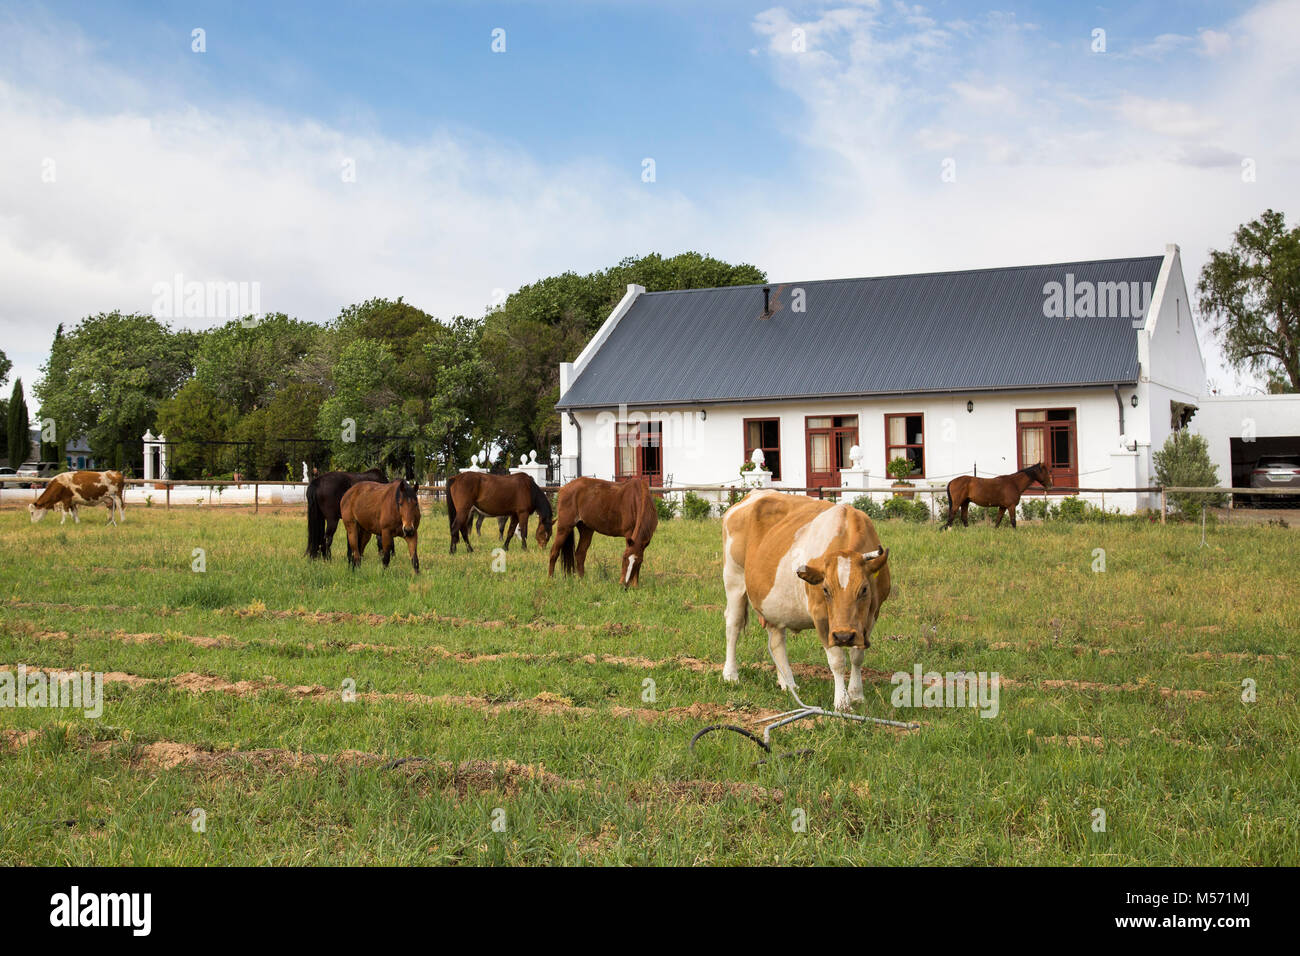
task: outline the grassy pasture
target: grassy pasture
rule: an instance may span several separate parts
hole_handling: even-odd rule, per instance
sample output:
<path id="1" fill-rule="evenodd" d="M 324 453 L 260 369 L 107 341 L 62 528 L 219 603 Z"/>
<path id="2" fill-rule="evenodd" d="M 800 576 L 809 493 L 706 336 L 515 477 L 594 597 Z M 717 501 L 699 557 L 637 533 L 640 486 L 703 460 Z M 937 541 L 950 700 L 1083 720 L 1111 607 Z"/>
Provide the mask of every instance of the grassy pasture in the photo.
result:
<path id="1" fill-rule="evenodd" d="M 61 709 L 0 709 L 0 864 L 662 863 L 667 864 L 1300 864 L 1297 665 L 1300 600 L 1296 531 L 1219 525 L 1200 548 L 1200 527 L 1114 524 L 955 529 L 882 522 L 896 585 L 867 651 L 866 713 L 923 721 L 912 734 L 830 720 L 775 731 L 776 750 L 812 748 L 812 756 L 753 765 L 760 751 L 737 735 L 713 734 L 690 753 L 688 738 L 709 722 L 745 723 L 786 707 L 755 621 L 741 642 L 742 683 L 723 684 L 719 521 L 663 523 L 648 553 L 640 591 L 622 592 L 617 581 L 620 542 L 597 538 L 585 581 L 546 580 L 544 555 L 511 547 L 503 572 L 493 572 L 490 538 L 472 555 L 448 556 L 445 516 L 425 514 L 421 576 L 413 576 L 401 547 L 386 572 L 371 551 L 360 573 L 349 573 L 339 539 L 330 565 L 304 560 L 305 529 L 298 513 L 133 507 L 121 528 L 104 528 L 101 511 L 86 511 L 81 525 L 29 524 L 26 512 L 0 511 L 0 665 L 109 672 L 100 720 Z M 895 711 L 888 674 L 920 664 L 927 671 L 998 671 L 1003 679 L 999 716 L 982 720 L 974 710 Z M 805 700 L 830 704 L 829 673 L 813 633 L 789 641 Z M 1242 703 L 1244 679 L 1256 681 L 1258 701 Z M 193 549 L 206 549 L 206 572 L 192 571 Z M 1092 571 L 1095 548 L 1105 549 L 1106 571 Z M 1094 832 L 1094 807 L 1106 811 L 1106 831 Z M 206 828 L 196 833 L 192 809 L 202 808 Z"/>

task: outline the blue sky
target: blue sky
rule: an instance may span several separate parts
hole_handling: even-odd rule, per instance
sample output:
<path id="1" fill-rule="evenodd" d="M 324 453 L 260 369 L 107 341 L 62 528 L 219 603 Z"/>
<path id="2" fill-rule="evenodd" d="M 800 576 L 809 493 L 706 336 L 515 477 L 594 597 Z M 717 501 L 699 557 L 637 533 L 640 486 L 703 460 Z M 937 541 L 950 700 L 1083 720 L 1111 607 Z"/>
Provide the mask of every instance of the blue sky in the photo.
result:
<path id="1" fill-rule="evenodd" d="M 547 273 L 602 268 L 628 255 L 693 249 L 761 266 L 777 281 L 1159 253 L 1178 241 L 1190 282 L 1210 248 L 1226 246 L 1234 227 L 1272 205 L 1294 218 L 1300 191 L 1299 5 L 1292 3 L 1140 3 L 1135 5 L 840 2 L 722 3 L 2 3 L 0 15 L 0 344 L 30 385 L 56 324 L 109 308 L 150 311 L 155 284 L 173 279 L 258 283 L 263 308 L 325 321 L 346 304 L 375 295 L 404 296 L 437 315 L 478 314 L 500 295 Z M 206 53 L 191 52 L 192 29 L 205 30 Z M 493 29 L 505 29 L 506 52 L 491 52 Z M 641 178 L 645 158 L 656 164 L 652 183 Z"/>

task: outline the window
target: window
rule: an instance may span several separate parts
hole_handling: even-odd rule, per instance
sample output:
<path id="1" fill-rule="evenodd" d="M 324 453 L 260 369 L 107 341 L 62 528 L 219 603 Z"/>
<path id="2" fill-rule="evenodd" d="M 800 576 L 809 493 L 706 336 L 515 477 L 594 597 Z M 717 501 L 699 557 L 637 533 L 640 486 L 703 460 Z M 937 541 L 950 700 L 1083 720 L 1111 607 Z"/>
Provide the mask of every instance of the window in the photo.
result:
<path id="1" fill-rule="evenodd" d="M 744 433 L 745 461 L 749 461 L 755 449 L 762 450 L 765 461 L 765 466 L 771 473 L 771 480 L 781 481 L 780 433 L 780 420 L 775 418 L 769 419 L 745 419 L 743 423 Z"/>
<path id="2" fill-rule="evenodd" d="M 1077 457 L 1077 430 L 1076 411 L 1073 407 L 1052 409 L 1030 409 L 1017 411 L 1017 435 L 1018 467 L 1024 468 L 1040 462 L 1047 465 L 1055 485 L 1065 488 L 1077 487 L 1079 479 Z"/>
<path id="3" fill-rule="evenodd" d="M 925 477 L 924 456 L 924 414 L 894 414 L 885 416 L 886 448 L 886 465 L 895 458 L 905 458 L 912 463 L 911 476 Z"/>
<path id="4" fill-rule="evenodd" d="M 651 485 L 656 487 L 662 485 L 662 422 L 634 422 L 616 424 L 615 480 L 619 481 L 637 477 L 648 477 Z"/>

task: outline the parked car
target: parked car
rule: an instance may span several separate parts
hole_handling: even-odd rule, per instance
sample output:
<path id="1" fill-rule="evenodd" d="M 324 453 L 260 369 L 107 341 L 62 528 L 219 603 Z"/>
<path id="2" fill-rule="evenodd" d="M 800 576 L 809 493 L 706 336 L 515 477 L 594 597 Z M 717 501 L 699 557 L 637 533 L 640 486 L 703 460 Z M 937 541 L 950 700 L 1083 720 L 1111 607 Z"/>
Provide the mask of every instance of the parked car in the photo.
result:
<path id="1" fill-rule="evenodd" d="M 52 477 L 62 470 L 58 462 L 43 462 L 29 461 L 24 463 L 17 469 L 16 476 L 26 478 L 45 478 Z M 20 482 L 17 486 L 28 488 L 34 487 L 34 483 L 24 483 Z"/>
<path id="2" fill-rule="evenodd" d="M 1251 471 L 1249 488 L 1283 488 L 1294 489 L 1296 495 L 1300 495 L 1300 456 L 1275 455 L 1262 457 Z M 1269 495 L 1267 496 L 1251 496 L 1252 504 L 1265 507 L 1279 505 L 1291 497 L 1283 495 Z"/>

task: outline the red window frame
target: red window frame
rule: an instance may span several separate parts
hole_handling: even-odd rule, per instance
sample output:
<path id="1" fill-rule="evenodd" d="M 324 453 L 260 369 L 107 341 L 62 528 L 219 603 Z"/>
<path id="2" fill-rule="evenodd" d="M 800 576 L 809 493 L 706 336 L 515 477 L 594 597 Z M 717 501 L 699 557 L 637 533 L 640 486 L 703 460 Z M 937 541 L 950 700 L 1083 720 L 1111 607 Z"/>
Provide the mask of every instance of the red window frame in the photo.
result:
<path id="1" fill-rule="evenodd" d="M 1078 409 L 1074 406 L 1059 407 L 1039 407 L 1019 408 L 1015 409 L 1017 462 L 1020 469 L 1035 463 L 1023 461 L 1023 432 L 1030 429 L 1037 429 L 1043 432 L 1043 443 L 1045 462 L 1052 476 L 1054 487 L 1049 493 L 1072 494 L 1067 491 L 1057 491 L 1056 488 L 1066 489 L 1078 487 L 1079 469 L 1077 427 L 1078 423 Z M 1053 433 L 1062 431 L 1068 434 L 1071 463 L 1069 467 L 1056 466 L 1052 456 Z M 1021 413 L 1043 412 L 1046 420 L 1038 422 L 1020 422 Z M 1053 412 L 1070 412 L 1074 416 L 1068 419 L 1048 420 L 1045 415 Z"/>
<path id="2" fill-rule="evenodd" d="M 886 469 L 894 457 L 908 458 L 906 454 L 898 455 L 893 454 L 894 450 L 915 448 L 921 452 L 921 468 L 919 472 L 913 472 L 908 478 L 926 478 L 926 458 L 924 440 L 926 430 L 924 413 L 889 413 L 884 416 L 885 463 Z M 889 439 L 890 433 L 890 420 L 897 418 L 921 418 L 920 433 L 923 440 L 919 443 L 891 444 Z"/>
<path id="3" fill-rule="evenodd" d="M 760 418 L 744 418 L 742 424 L 744 449 L 744 460 L 749 461 L 753 451 L 757 448 L 763 451 L 765 458 L 765 465 L 771 472 L 771 481 L 781 481 L 781 460 L 780 427 L 781 421 L 779 417 L 762 417 Z M 761 445 L 757 446 L 749 444 L 750 423 L 761 424 L 775 423 L 777 427 L 777 440 L 775 446 Z M 775 467 L 769 455 L 772 451 L 777 454 Z"/>

